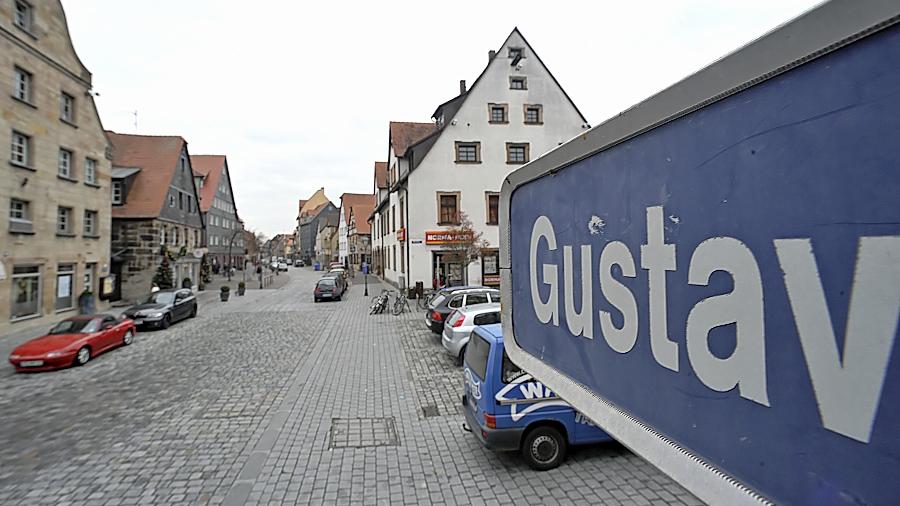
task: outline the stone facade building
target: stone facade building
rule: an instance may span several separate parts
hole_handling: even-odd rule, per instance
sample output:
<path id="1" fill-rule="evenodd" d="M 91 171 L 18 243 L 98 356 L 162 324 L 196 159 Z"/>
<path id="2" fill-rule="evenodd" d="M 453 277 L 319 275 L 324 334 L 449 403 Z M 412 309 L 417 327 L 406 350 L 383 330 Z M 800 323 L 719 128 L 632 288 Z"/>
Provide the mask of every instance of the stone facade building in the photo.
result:
<path id="1" fill-rule="evenodd" d="M 224 155 L 191 155 L 191 164 L 194 171 L 195 185 L 200 195 L 200 206 L 205 226 L 205 234 L 204 243 L 207 248 L 207 257 L 214 271 L 219 271 L 218 267 L 234 266 L 238 270 L 244 269 L 245 247 L 243 233 L 243 225 L 237 213 L 227 160 Z"/>
<path id="2" fill-rule="evenodd" d="M 339 234 L 339 256 L 338 260 L 346 265 L 349 265 L 350 248 L 349 247 L 348 235 L 351 209 L 357 205 L 365 205 L 374 209 L 375 199 L 375 194 L 343 193 L 340 198 L 340 211 Z"/>
<path id="3" fill-rule="evenodd" d="M 338 259 L 338 248 L 334 246 L 338 245 L 338 217 L 331 215 L 319 221 L 318 226 L 318 230 L 316 238 L 315 261 L 325 266 Z"/>
<path id="4" fill-rule="evenodd" d="M 113 151 L 112 228 L 112 269 L 117 281 L 114 298 L 133 300 L 146 294 L 151 290 L 153 277 L 162 261 L 163 250 L 168 251 L 174 284 L 181 287 L 184 278 L 189 278 L 192 285 L 199 284 L 200 258 L 204 252 L 202 238 L 204 228 L 186 141 L 182 137 L 128 135 L 108 132 Z"/>
<path id="5" fill-rule="evenodd" d="M 337 209 L 325 195 L 324 188 L 320 188 L 308 199 L 299 201 L 299 207 L 294 237 L 294 259 L 301 259 L 308 263 L 315 257 L 316 236 L 318 232 L 318 216 L 324 209 L 325 213 L 323 218 L 331 214 L 337 214 Z"/>
<path id="6" fill-rule="evenodd" d="M 0 79 L 4 92 L 0 94 L 0 137 L 0 155 L 8 161 L 0 170 L 0 205 L 4 209 L 0 224 L 0 336 L 26 325 L 44 325 L 77 312 L 79 296 L 86 291 L 93 294 L 97 310 L 106 309 L 106 303 L 97 300 L 102 279 L 109 273 L 110 201 L 110 162 L 107 156 L 108 144 L 92 95 L 92 76 L 74 51 L 62 5 L 58 0 L 28 2 L 11 0 L 0 3 Z"/>
<path id="7" fill-rule="evenodd" d="M 374 201 L 368 203 L 355 205 L 350 207 L 349 217 L 347 229 L 348 254 L 346 263 L 356 271 L 361 271 L 361 267 L 364 262 L 369 265 L 372 265 L 372 256 L 370 226 L 369 218 L 374 209 Z"/>

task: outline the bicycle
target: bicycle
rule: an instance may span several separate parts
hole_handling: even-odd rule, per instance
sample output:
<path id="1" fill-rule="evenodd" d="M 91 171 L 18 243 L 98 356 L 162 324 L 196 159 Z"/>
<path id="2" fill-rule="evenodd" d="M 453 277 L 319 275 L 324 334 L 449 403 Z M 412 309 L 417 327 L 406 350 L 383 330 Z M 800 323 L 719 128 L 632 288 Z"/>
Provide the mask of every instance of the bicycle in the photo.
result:
<path id="1" fill-rule="evenodd" d="M 407 310 L 412 313 L 412 311 L 407 298 L 402 294 L 403 293 L 399 291 L 395 293 L 395 298 L 392 309 L 392 314 L 396 316 Z"/>
<path id="2" fill-rule="evenodd" d="M 381 293 L 372 299 L 369 312 L 370 315 L 383 313 L 387 307 L 389 298 L 390 291 L 386 289 L 382 289 Z"/>
<path id="3" fill-rule="evenodd" d="M 416 305 L 418 309 L 422 310 L 427 309 L 429 304 L 433 299 L 437 291 L 433 290 L 426 290 L 416 296 Z"/>

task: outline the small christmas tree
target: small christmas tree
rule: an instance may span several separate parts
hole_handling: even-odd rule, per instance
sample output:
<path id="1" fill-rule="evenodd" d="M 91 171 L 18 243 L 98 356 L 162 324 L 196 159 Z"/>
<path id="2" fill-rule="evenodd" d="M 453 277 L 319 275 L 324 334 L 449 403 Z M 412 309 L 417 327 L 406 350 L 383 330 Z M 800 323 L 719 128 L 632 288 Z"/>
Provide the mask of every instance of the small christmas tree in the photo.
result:
<path id="1" fill-rule="evenodd" d="M 211 271 L 209 262 L 207 256 L 204 254 L 201 261 L 201 279 L 203 283 L 207 283 L 211 282 Z"/>
<path id="2" fill-rule="evenodd" d="M 161 256 L 162 258 L 159 266 L 153 278 L 153 283 L 161 289 L 165 289 L 172 288 L 174 285 L 172 274 L 169 262 L 169 256 L 167 248 L 164 245 L 161 249 Z"/>

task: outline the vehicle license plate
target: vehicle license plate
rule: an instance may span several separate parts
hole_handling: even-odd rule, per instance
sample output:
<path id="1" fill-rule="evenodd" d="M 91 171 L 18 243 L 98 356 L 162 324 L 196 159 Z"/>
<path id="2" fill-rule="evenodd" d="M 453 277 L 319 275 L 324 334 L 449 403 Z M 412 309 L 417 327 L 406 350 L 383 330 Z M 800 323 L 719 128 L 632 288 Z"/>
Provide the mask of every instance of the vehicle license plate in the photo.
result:
<path id="1" fill-rule="evenodd" d="M 30 361 L 24 361 L 20 362 L 20 366 L 25 367 L 37 367 L 41 366 L 45 363 L 44 362 L 40 360 L 34 360 Z"/>

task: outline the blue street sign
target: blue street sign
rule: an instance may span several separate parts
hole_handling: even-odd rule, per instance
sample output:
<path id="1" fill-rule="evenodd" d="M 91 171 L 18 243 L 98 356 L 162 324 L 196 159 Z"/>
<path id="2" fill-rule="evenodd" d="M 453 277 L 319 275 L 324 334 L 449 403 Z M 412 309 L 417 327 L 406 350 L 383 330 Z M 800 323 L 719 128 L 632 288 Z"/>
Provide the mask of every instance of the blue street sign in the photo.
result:
<path id="1" fill-rule="evenodd" d="M 579 138 L 559 149 L 573 163 L 543 168 L 505 189 L 509 263 L 504 263 L 504 331 L 513 334 L 510 356 L 612 434 L 656 464 L 679 478 L 689 475 L 660 455 L 669 450 L 697 458 L 752 497 L 760 496 L 781 504 L 891 504 L 900 498 L 900 362 L 896 348 L 900 292 L 900 27 L 894 25 L 648 130 L 631 135 L 597 152 L 580 154 Z M 706 484 L 691 488 L 702 496 Z M 590 134 L 605 135 L 602 126 Z M 706 500 L 723 499 L 712 492 Z"/>

